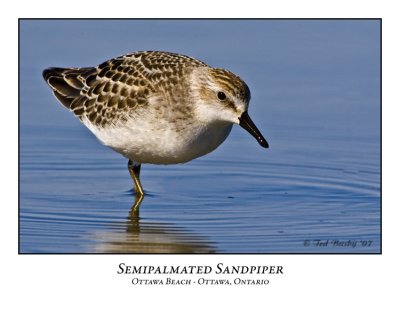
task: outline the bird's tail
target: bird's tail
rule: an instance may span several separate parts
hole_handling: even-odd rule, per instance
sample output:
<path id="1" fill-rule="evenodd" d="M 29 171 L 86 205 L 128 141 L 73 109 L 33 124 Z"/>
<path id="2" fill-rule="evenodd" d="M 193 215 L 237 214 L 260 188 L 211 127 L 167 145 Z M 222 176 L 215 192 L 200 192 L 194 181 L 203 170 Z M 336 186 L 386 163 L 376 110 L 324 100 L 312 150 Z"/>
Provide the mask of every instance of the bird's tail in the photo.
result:
<path id="1" fill-rule="evenodd" d="M 43 77 L 52 90 L 57 99 L 66 107 L 70 109 L 72 103 L 80 94 L 85 85 L 87 77 L 96 72 L 96 69 L 91 67 L 85 68 L 58 68 L 53 67 L 43 70 Z"/>

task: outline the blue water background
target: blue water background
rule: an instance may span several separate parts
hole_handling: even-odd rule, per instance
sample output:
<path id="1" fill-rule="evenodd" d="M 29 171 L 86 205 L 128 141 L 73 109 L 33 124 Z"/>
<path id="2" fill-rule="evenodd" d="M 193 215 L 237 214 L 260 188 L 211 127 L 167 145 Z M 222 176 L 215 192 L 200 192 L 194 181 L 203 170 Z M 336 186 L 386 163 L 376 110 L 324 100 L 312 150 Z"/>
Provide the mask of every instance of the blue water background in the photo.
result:
<path id="1" fill-rule="evenodd" d="M 21 20 L 20 25 L 20 253 L 136 252 L 215 253 L 338 253 L 380 252 L 380 25 L 378 20 L 139 20 Z M 229 69 L 243 78 L 250 87 L 252 95 L 249 113 L 270 144 L 270 149 L 264 149 L 242 128 L 235 126 L 227 140 L 213 153 L 185 164 L 169 166 L 143 165 L 142 170 L 142 184 L 148 194 L 142 204 L 139 217 L 128 217 L 133 200 L 131 180 L 123 157 L 102 145 L 76 118 L 56 101 L 41 76 L 42 69 L 50 66 L 71 67 L 94 66 L 112 57 L 139 50 L 165 50 L 193 56 L 213 66 Z"/>

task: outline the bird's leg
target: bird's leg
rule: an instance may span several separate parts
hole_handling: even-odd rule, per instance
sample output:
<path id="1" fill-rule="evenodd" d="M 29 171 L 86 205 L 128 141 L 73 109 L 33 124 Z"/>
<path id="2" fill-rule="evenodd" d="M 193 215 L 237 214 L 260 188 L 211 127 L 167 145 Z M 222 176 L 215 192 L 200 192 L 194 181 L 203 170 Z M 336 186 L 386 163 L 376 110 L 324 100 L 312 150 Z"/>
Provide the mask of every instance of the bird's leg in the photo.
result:
<path id="1" fill-rule="evenodd" d="M 140 173 L 141 165 L 139 164 L 134 163 L 132 160 L 129 160 L 128 163 L 128 169 L 131 176 L 134 182 L 134 190 L 136 194 L 136 195 L 143 196 L 144 196 L 144 193 L 143 188 L 140 181 Z"/>
<path id="2" fill-rule="evenodd" d="M 143 188 L 140 181 L 140 171 L 141 165 L 135 163 L 131 160 L 129 160 L 128 163 L 128 169 L 134 183 L 134 190 L 136 194 L 134 206 L 133 204 L 131 212 L 135 212 L 138 211 L 140 205 L 144 197 L 144 193 Z"/>

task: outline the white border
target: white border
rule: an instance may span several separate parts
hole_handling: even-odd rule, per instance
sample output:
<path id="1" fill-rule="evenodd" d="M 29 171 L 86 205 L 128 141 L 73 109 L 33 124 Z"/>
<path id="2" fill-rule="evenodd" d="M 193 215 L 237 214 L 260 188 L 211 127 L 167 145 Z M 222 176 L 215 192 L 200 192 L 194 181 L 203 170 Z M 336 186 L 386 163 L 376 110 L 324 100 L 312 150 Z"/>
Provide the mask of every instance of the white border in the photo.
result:
<path id="1" fill-rule="evenodd" d="M 399 21 L 397 8 L 383 2 L 363 1 L 276 1 L 262 5 L 260 1 L 233 2 L 201 1 L 191 4 L 187 1 L 154 1 L 150 3 L 145 1 L 92 2 L 86 1 L 49 2 L 31 1 L 10 3 L 1 13 L 2 45 L 1 49 L 2 63 L 1 75 L 3 114 L 1 123 L 2 201 L 1 209 L 2 265 L 2 303 L 18 307 L 25 306 L 47 308 L 59 307 L 63 308 L 82 307 L 114 308 L 118 306 L 147 307 L 202 308 L 222 305 L 237 308 L 255 305 L 276 308 L 287 308 L 291 306 L 313 308 L 382 307 L 385 303 L 394 308 L 400 303 L 396 296 L 399 268 L 394 262 L 399 260 L 397 237 L 400 233 L 397 225 L 399 204 L 398 192 L 399 158 L 399 69 Z M 383 255 L 229 255 L 187 256 L 171 255 L 149 256 L 118 256 L 92 255 L 62 256 L 44 255 L 34 256 L 17 254 L 17 140 L 17 85 L 18 43 L 17 17 L 108 17 L 114 17 L 293 17 L 299 18 L 320 17 L 346 17 L 383 18 L 383 214 L 384 224 Z M 267 264 L 285 265 L 285 275 L 272 280 L 268 287 L 181 287 L 134 287 L 116 274 L 118 264 L 123 261 L 133 264 L 154 264 L 163 265 L 185 263 L 204 265 L 221 261 L 227 264 Z"/>

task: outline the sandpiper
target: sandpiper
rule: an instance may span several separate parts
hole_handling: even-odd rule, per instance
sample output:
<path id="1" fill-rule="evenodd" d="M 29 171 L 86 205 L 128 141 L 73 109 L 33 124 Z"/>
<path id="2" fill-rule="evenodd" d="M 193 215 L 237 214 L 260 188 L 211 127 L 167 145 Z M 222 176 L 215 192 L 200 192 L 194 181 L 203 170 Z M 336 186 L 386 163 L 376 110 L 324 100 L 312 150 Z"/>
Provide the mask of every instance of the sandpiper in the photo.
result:
<path id="1" fill-rule="evenodd" d="M 204 155 L 216 149 L 228 136 L 233 124 L 238 124 L 254 136 L 262 147 L 268 148 L 268 144 L 247 113 L 251 90 L 241 78 L 229 71 L 219 68 L 213 68 L 202 62 L 193 58 L 175 53 L 155 51 L 146 51 L 128 54 L 106 61 L 96 67 L 72 68 L 48 68 L 43 71 L 43 77 L 51 88 L 56 98 L 67 108 L 72 111 L 89 130 L 103 143 L 128 159 L 128 170 L 133 180 L 136 197 L 135 208 L 139 206 L 145 194 L 139 179 L 141 163 L 162 164 L 170 164 L 183 163 Z"/>

